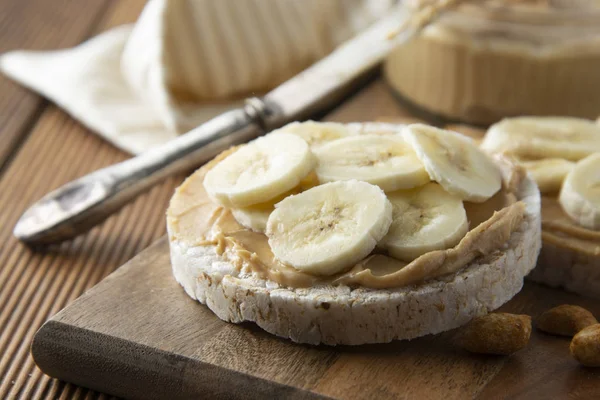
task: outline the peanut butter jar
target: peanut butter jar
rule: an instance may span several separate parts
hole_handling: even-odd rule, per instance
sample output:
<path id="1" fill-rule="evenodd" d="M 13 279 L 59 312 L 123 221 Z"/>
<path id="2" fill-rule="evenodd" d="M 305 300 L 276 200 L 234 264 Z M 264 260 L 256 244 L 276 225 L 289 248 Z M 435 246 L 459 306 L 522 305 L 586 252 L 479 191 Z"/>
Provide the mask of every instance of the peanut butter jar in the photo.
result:
<path id="1" fill-rule="evenodd" d="M 595 118 L 600 112 L 600 0 L 594 0 L 485 0 L 478 2 L 465 4 L 443 14 L 438 21 L 424 29 L 418 38 L 394 50 L 384 64 L 384 75 L 391 88 L 402 98 L 427 111 L 445 118 L 479 124 L 489 124 L 507 116 L 524 115 L 564 115 L 588 118 Z M 414 1 L 405 1 L 403 7 L 414 7 Z"/>

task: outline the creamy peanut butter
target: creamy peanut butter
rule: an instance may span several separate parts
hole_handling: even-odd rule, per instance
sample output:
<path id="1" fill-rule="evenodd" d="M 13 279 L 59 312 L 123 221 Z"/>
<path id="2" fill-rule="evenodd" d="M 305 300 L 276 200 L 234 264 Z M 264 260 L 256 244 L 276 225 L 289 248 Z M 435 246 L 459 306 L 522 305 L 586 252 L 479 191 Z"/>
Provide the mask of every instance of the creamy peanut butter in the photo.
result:
<path id="1" fill-rule="evenodd" d="M 254 273 L 265 279 L 290 287 L 308 287 L 318 284 L 343 284 L 354 287 L 385 288 L 405 286 L 458 271 L 479 256 L 487 255 L 499 250 L 517 228 L 524 217 L 524 204 L 516 199 L 515 193 L 524 175 L 521 169 L 515 167 L 500 192 L 484 203 L 464 203 L 471 229 L 458 245 L 450 249 L 435 251 L 423 255 L 408 264 L 376 251 L 344 273 L 326 277 L 316 276 L 301 272 L 277 260 L 270 249 L 267 237 L 263 234 L 250 231 L 239 225 L 229 210 L 213 202 L 204 190 L 203 183 L 204 175 L 219 161 L 231 153 L 233 149 L 224 153 L 189 177 L 177 190 L 171 201 L 167 216 L 171 228 L 171 240 L 181 240 L 192 246 L 214 246 L 219 254 L 224 255 L 243 273 Z"/>
<path id="2" fill-rule="evenodd" d="M 600 3 L 595 0 L 567 1 L 532 1 L 489 0 L 466 3 L 426 28 L 419 37 L 393 51 L 384 65 L 385 76 L 390 85 L 404 98 L 426 110 L 445 117 L 480 124 L 488 124 L 507 116 L 522 115 L 564 115 L 591 118 L 597 116 L 600 106 Z"/>
<path id="3" fill-rule="evenodd" d="M 542 237 L 544 241 L 559 247 L 573 250 L 579 253 L 592 256 L 596 256 L 600 255 L 600 231 L 595 231 L 584 228 L 578 225 L 570 218 L 565 214 L 556 197 L 542 196 Z"/>

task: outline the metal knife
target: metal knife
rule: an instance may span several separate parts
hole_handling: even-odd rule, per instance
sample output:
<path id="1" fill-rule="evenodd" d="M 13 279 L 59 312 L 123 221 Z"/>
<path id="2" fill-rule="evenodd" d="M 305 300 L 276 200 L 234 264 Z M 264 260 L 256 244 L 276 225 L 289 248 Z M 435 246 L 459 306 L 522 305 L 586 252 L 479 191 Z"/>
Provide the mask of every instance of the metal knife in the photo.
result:
<path id="1" fill-rule="evenodd" d="M 289 122 L 304 119 L 316 113 L 330 108 L 356 89 L 367 75 L 375 71 L 379 64 L 393 47 L 412 38 L 422 27 L 411 27 L 404 23 L 409 15 L 397 9 L 362 33 L 343 44 L 328 56 L 276 88 L 261 98 L 249 98 L 244 107 L 224 113 L 166 144 L 123 162 L 101 169 L 67 184 L 53 191 L 34 204 L 21 216 L 14 229 L 14 235 L 22 241 L 32 244 L 50 244 L 70 239 L 92 228 L 128 202 L 167 176 L 190 169 L 207 161 L 229 146 L 245 142 Z M 398 32 L 398 25 L 404 27 Z"/>

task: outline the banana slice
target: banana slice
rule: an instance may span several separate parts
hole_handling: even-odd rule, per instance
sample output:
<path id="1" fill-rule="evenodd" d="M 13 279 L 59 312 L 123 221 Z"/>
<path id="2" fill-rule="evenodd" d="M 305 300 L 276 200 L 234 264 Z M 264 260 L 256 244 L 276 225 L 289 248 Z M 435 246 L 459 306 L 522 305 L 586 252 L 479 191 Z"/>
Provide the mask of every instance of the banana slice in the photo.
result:
<path id="1" fill-rule="evenodd" d="M 573 168 L 576 163 L 571 161 L 555 158 L 550 158 L 541 160 L 523 161 L 519 163 L 526 169 L 537 184 L 541 193 L 554 193 L 559 191 L 566 176 Z"/>
<path id="2" fill-rule="evenodd" d="M 378 187 L 365 182 L 352 180 L 328 183 L 315 187 L 295 196 L 291 196 L 278 203 L 268 219 L 266 232 L 269 244 L 275 256 L 280 260 L 296 269 L 318 275 L 331 275 L 349 268 L 368 255 L 387 232 L 392 220 L 392 206 L 382 190 Z"/>
<path id="3" fill-rule="evenodd" d="M 309 145 L 311 149 L 316 149 L 329 142 L 342 138 L 356 134 L 357 133 L 345 125 L 340 123 L 307 121 L 305 122 L 293 122 L 277 130 L 272 132 L 272 134 L 286 133 L 290 133 L 298 136 L 305 140 Z"/>
<path id="4" fill-rule="evenodd" d="M 422 124 L 413 124 L 406 127 L 403 133 L 405 138 L 414 148 L 418 157 L 433 180 L 439 183 L 448 192 L 469 201 L 476 202 L 482 202 L 493 196 L 501 187 L 501 174 L 494 162 L 474 144 L 472 140 L 461 134 Z"/>
<path id="5" fill-rule="evenodd" d="M 494 152 L 503 152 L 530 159 L 560 158 L 577 161 L 595 152 L 600 152 L 600 125 L 590 120 L 566 117 L 519 117 L 505 119 L 491 126 L 487 132 L 482 145 L 483 150 Z"/>
<path id="6" fill-rule="evenodd" d="M 244 207 L 265 202 L 293 188 L 314 169 L 315 161 L 307 143 L 297 136 L 286 133 L 262 137 L 247 144 L 220 162 L 205 175 L 204 186 L 207 192 L 215 201 L 224 206 L 235 208 Z"/>
<path id="7" fill-rule="evenodd" d="M 567 176 L 563 184 L 559 197 L 559 202 L 566 213 L 578 224 L 586 228 L 594 230 L 600 230 L 600 154 L 594 154 L 578 162 L 573 169 Z"/>
<path id="8" fill-rule="evenodd" d="M 388 135 L 384 136 L 371 134 L 367 134 L 334 141 L 315 151 L 318 162 L 316 172 L 321 182 L 327 182 L 356 179 L 377 185 L 385 191 L 391 191 L 419 186 L 431 181 L 429 176 L 413 150 L 399 135 Z"/>
<path id="9" fill-rule="evenodd" d="M 398 136 L 401 131 L 402 127 L 406 125 L 406 123 L 402 124 L 398 122 L 399 123 L 373 122 L 367 123 L 350 123 L 346 124 L 347 127 L 361 135 L 393 136 Z"/>
<path id="10" fill-rule="evenodd" d="M 273 207 L 269 208 L 258 207 L 250 206 L 252 207 L 245 208 L 231 209 L 232 214 L 238 223 L 244 227 L 256 232 L 265 233 L 267 221 L 274 208 Z"/>
<path id="11" fill-rule="evenodd" d="M 398 191 L 387 194 L 393 208 L 393 220 L 388 232 L 379 244 L 380 247 L 387 249 L 391 256 L 405 262 L 410 262 L 423 254 L 431 251 L 450 248 L 458 244 L 468 231 L 468 224 L 467 215 L 462 200 L 458 197 L 447 192 L 439 185 L 435 183 L 430 183 L 422 187 L 409 190 Z"/>
<path id="12" fill-rule="evenodd" d="M 244 208 L 235 208 L 231 209 L 232 215 L 240 225 L 259 233 L 264 233 L 266 229 L 266 224 L 269 216 L 274 210 L 275 204 L 289 196 L 297 194 L 309 189 L 319 184 L 316 174 L 312 172 L 300 182 L 300 184 L 291 190 L 275 197 L 277 198 L 265 203 L 258 204 Z"/>

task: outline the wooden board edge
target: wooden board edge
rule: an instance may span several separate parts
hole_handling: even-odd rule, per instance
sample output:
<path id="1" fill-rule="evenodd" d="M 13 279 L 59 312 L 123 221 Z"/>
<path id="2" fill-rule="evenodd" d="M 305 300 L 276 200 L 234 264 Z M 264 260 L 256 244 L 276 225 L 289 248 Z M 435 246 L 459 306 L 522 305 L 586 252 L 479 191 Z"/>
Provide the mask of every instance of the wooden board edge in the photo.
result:
<path id="1" fill-rule="evenodd" d="M 326 399 L 327 397 L 305 390 L 267 380 L 133 342 L 56 321 L 49 320 L 36 332 L 31 347 L 33 359 L 43 372 L 52 377 L 120 397 L 144 399 L 188 399 L 200 396 L 218 399 L 223 398 L 232 399 L 254 397 L 261 398 Z M 153 367 L 149 369 L 139 368 L 141 364 Z M 132 392 L 139 395 L 132 397 Z"/>
<path id="2" fill-rule="evenodd" d="M 133 363 L 122 360 L 124 353 L 131 355 L 137 345 L 117 338 L 110 338 L 105 335 L 89 331 L 56 321 L 49 320 L 35 334 L 31 347 L 31 353 L 35 362 L 43 372 L 52 377 L 117 396 L 131 396 L 131 393 L 139 393 L 139 386 L 144 379 L 147 392 L 143 394 L 148 398 L 156 398 L 167 395 L 179 396 L 182 392 L 180 382 L 162 378 L 168 368 L 174 373 L 182 372 L 184 366 L 181 360 L 171 354 L 161 354 L 160 359 L 152 361 L 157 373 L 145 371 L 135 367 Z M 140 358 L 151 356 L 150 352 L 140 349 Z M 109 357 L 116 357 L 121 362 L 115 362 Z M 115 379 L 118 374 L 122 379 Z"/>

